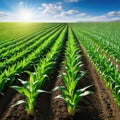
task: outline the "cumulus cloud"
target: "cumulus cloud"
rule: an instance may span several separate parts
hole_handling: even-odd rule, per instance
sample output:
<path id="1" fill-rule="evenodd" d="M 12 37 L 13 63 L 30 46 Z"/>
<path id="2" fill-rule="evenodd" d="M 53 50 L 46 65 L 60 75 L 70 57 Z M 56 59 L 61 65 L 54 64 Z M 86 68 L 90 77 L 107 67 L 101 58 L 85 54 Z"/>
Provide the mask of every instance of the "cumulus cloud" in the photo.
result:
<path id="1" fill-rule="evenodd" d="M 55 13 L 63 11 L 62 10 L 62 6 L 59 2 L 59 5 L 58 3 L 56 4 L 48 3 L 50 4 L 44 3 L 42 5 L 43 10 L 44 9 L 42 13 L 47 14 L 55 14 Z"/>
<path id="2" fill-rule="evenodd" d="M 75 16 L 82 17 L 83 17 L 87 15 L 86 13 L 80 13 Z"/>
<path id="3" fill-rule="evenodd" d="M 63 17 L 61 18 L 71 17 L 75 15 L 77 15 L 75 14 L 79 12 L 76 10 L 69 10 L 67 11 L 62 11 L 61 13 L 54 16 L 56 18 L 60 18 Z"/>
<path id="4" fill-rule="evenodd" d="M 65 0 L 65 2 L 79 2 L 79 0 Z"/>
<path id="5" fill-rule="evenodd" d="M 109 20 L 107 16 L 103 15 L 99 16 L 86 16 L 83 18 L 84 17 L 80 18 L 80 17 L 76 20 L 79 21 L 97 21 L 95 22 L 100 21 L 108 21 Z"/>
<path id="6" fill-rule="evenodd" d="M 110 17 L 116 16 L 120 16 L 120 11 L 111 11 L 110 13 L 109 11 L 106 15 Z"/>
<path id="7" fill-rule="evenodd" d="M 96 21 L 107 21 L 108 20 L 107 16 L 103 15 L 99 16 L 96 16 L 91 18 L 91 20 Z"/>
<path id="8" fill-rule="evenodd" d="M 107 15 L 110 16 L 115 16 L 116 14 L 116 12 L 114 11 L 110 11 L 112 12 L 108 12 Z"/>
<path id="9" fill-rule="evenodd" d="M 120 18 L 111 18 L 111 21 L 120 21 Z"/>
<path id="10" fill-rule="evenodd" d="M 69 10 L 65 12 L 64 10 L 61 14 L 63 16 L 65 16 L 73 15 L 79 12 L 76 10 Z"/>
<path id="11" fill-rule="evenodd" d="M 4 22 L 5 21 L 14 21 L 12 20 L 16 18 L 13 18 L 13 14 L 10 12 L 4 11 L 0 11 L 0 21 Z"/>
<path id="12" fill-rule="evenodd" d="M 0 11 L 0 17 L 6 17 L 10 14 L 9 13 L 2 11 Z"/>
<path id="13" fill-rule="evenodd" d="M 43 16 L 45 18 L 50 18 L 52 20 L 56 20 L 54 21 L 59 20 L 59 21 L 63 20 L 67 20 L 66 21 L 68 20 L 71 21 L 69 20 L 74 21 L 110 21 L 112 17 L 113 18 L 114 18 L 118 16 L 119 17 L 118 15 L 120 15 L 120 11 L 111 11 L 107 13 L 105 13 L 102 15 L 94 16 L 88 15 L 88 14 L 83 12 L 82 14 L 80 11 L 74 9 L 64 10 L 64 9 L 61 2 L 57 2 L 55 3 L 43 3 L 39 8 L 40 12 L 41 10 L 41 15 L 39 16 Z M 69 1 L 74 2 L 76 1 L 77 3 L 78 0 L 66 0 Z M 82 0 L 79 0 L 80 1 Z"/>

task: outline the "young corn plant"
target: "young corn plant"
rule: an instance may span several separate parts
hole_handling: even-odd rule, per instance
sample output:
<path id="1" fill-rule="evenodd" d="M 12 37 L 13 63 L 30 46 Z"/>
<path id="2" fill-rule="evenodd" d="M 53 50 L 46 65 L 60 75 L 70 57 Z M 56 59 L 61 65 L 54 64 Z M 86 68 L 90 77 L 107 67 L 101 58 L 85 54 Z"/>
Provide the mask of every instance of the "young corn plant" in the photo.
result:
<path id="1" fill-rule="evenodd" d="M 12 86 L 12 88 L 16 90 L 24 96 L 25 96 L 26 100 L 26 101 L 21 100 L 17 102 L 17 103 L 13 105 L 13 107 L 20 104 L 24 103 L 26 104 L 26 108 L 28 115 L 33 115 L 34 111 L 34 109 L 36 98 L 37 98 L 39 93 L 44 92 L 49 93 L 51 93 L 40 89 L 42 86 L 43 88 L 44 83 L 46 79 L 46 76 L 48 79 L 49 75 L 50 77 L 51 71 L 53 68 L 59 55 L 60 55 L 60 50 L 61 52 L 62 48 L 64 42 L 67 29 L 67 27 L 65 27 L 58 39 L 57 39 L 55 43 L 51 49 L 48 53 L 45 58 L 40 59 L 40 62 L 35 69 L 35 73 L 28 72 L 28 73 L 30 76 L 30 80 L 28 81 L 18 80 L 23 84 L 22 88 L 21 86 Z"/>
<path id="2" fill-rule="evenodd" d="M 46 91 L 42 90 L 38 88 L 38 84 L 39 80 L 38 81 L 36 73 L 27 72 L 30 76 L 30 77 L 29 81 L 24 81 L 20 79 L 19 80 L 22 84 L 24 86 L 11 86 L 11 88 L 15 89 L 17 91 L 24 96 L 25 96 L 26 100 L 27 101 L 21 100 L 17 101 L 14 105 L 11 106 L 13 107 L 17 105 L 21 105 L 19 104 L 25 103 L 25 105 L 28 116 L 31 115 L 33 115 L 34 111 L 35 102 L 37 98 L 39 93 L 45 92 L 49 93 Z M 42 82 L 41 83 L 42 85 Z"/>
<path id="3" fill-rule="evenodd" d="M 80 57 L 82 57 L 78 54 L 80 54 L 78 49 L 77 46 L 77 45 L 73 36 L 73 34 L 71 30 L 70 28 L 69 31 L 68 35 L 69 35 L 68 39 L 69 39 L 67 43 L 67 46 L 65 54 L 66 60 L 67 61 L 63 62 L 64 66 L 64 68 L 63 66 L 65 72 L 63 73 L 61 73 L 62 78 L 65 86 L 59 86 L 53 89 L 53 91 L 55 91 L 59 89 L 62 93 L 62 95 L 59 95 L 54 98 L 60 98 L 64 100 L 67 106 L 68 112 L 70 116 L 73 116 L 75 114 L 75 110 L 78 104 L 84 96 L 86 96 L 92 93 L 92 92 L 87 90 L 87 89 L 92 86 L 90 85 L 91 86 L 87 86 L 81 89 L 77 89 L 76 91 L 76 87 L 78 83 L 86 72 L 87 71 L 80 71 L 80 70 L 82 66 L 82 62 L 81 64 Z"/>

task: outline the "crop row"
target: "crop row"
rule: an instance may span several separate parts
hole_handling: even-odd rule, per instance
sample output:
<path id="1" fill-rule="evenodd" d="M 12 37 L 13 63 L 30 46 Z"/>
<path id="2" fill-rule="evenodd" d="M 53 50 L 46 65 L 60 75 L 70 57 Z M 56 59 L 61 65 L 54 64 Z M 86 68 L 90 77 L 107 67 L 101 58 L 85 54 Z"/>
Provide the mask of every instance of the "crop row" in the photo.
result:
<path id="1" fill-rule="evenodd" d="M 106 38 L 102 36 L 102 37 L 98 35 L 94 34 L 92 34 L 88 32 L 86 33 L 87 32 L 83 33 L 87 36 L 85 37 L 91 38 L 91 40 L 93 40 L 96 44 L 100 45 L 98 46 L 102 48 L 100 49 L 102 49 L 108 54 L 110 54 L 108 55 L 112 57 L 116 60 L 119 61 L 120 57 L 120 45 L 119 47 L 120 41 L 119 43 L 118 39 L 114 38 L 114 40 L 110 38 Z"/>
<path id="2" fill-rule="evenodd" d="M 120 99 L 120 73 L 118 71 L 117 67 L 113 65 L 112 64 L 110 60 L 108 60 L 106 56 L 100 53 L 98 49 L 96 49 L 96 48 L 89 38 L 85 36 L 76 30 L 74 30 L 76 35 L 79 40 L 80 43 L 83 47 L 87 53 L 89 57 L 93 62 L 97 69 L 101 74 L 102 75 L 104 80 L 105 80 L 107 86 L 109 86 L 112 91 L 116 101 L 117 101 L 118 105 L 120 105 L 120 101 L 119 103 Z"/>
<path id="3" fill-rule="evenodd" d="M 34 60 L 35 62 L 38 58 L 42 58 L 45 54 L 46 53 L 47 53 L 56 40 L 60 34 L 63 28 L 63 27 L 61 28 L 56 32 L 52 35 L 46 40 L 34 51 L 26 57 L 23 59 L 14 64 L 14 63 L 2 72 L 0 76 L 0 92 L 2 92 L 2 90 L 3 90 L 6 83 L 9 82 L 10 84 L 14 81 L 14 77 L 17 73 L 18 75 L 29 67 L 32 65 L 30 64 L 34 64 Z"/>
<path id="4" fill-rule="evenodd" d="M 87 23 L 82 26 L 82 24 L 71 24 L 73 28 L 74 27 L 76 29 L 85 36 L 86 36 L 87 39 L 87 37 L 96 43 L 101 49 L 102 50 L 112 58 L 120 63 L 120 45 L 119 47 L 120 41 L 120 36 L 119 31 L 116 27 L 114 30 L 109 29 L 107 30 L 101 29 L 101 27 L 102 26 L 104 25 L 102 24 L 101 24 L 100 23 L 96 25 L 94 23 L 93 26 L 91 26 L 93 24 L 91 24 Z M 83 28 L 81 29 L 79 29 L 79 26 Z M 96 28 L 99 26 L 99 28 L 100 29 Z M 108 27 L 104 27 L 105 29 Z M 90 26 L 89 28 L 88 30 L 88 27 L 89 26 Z M 114 28 L 114 26 L 111 27 Z M 115 24 L 117 23 L 112 23 Z M 87 25 L 87 24 L 89 25 L 88 26 Z M 100 25 L 102 25 L 100 26 L 98 25 Z M 84 26 L 84 29 L 83 27 Z"/>
<path id="5" fill-rule="evenodd" d="M 28 47 L 29 48 L 23 51 L 25 51 L 30 50 L 27 57 L 25 57 L 19 53 L 21 56 L 21 60 L 17 61 L 15 60 L 17 56 L 13 56 L 15 57 L 12 59 L 16 61 L 9 61 L 13 63 L 12 65 L 11 65 L 1 73 L 0 78 L 0 92 L 2 92 L 6 84 L 6 83 L 14 89 L 24 96 L 25 100 L 18 100 L 12 107 L 19 105 L 24 103 L 28 115 L 33 115 L 34 113 L 34 109 L 36 101 L 37 98 L 40 93 L 48 93 L 48 94 L 57 90 L 61 90 L 62 94 L 57 96 L 56 95 L 56 99 L 60 98 L 64 100 L 68 109 L 69 116 L 73 116 L 75 113 L 76 108 L 80 100 L 85 96 L 93 92 L 86 90 L 91 86 L 87 86 L 81 89 L 76 89 L 77 84 L 78 84 L 82 77 L 86 72 L 81 70 L 82 65 L 80 52 L 78 42 L 74 36 L 72 29 L 68 26 L 64 24 L 61 25 L 50 29 L 42 34 L 40 39 L 36 40 L 33 39 L 34 43 Z M 63 62 L 63 66 L 64 72 L 61 72 L 61 76 L 64 84 L 64 86 L 59 86 L 55 87 L 52 91 L 47 91 L 43 90 L 46 80 L 50 80 L 50 77 L 53 73 L 56 63 L 57 63 L 62 51 L 63 51 L 64 46 L 66 46 L 65 53 L 65 61 Z M 11 86 L 14 80 L 14 76 L 17 74 L 18 75 L 25 71 L 30 75 L 29 80 L 23 80 L 18 78 L 19 82 L 23 85 L 17 86 Z M 28 70 L 27 68 L 32 64 L 33 67 L 34 65 L 34 72 L 26 71 Z M 32 51 L 34 48 L 34 52 Z"/>
<path id="6" fill-rule="evenodd" d="M 50 37 L 53 33 L 59 29 L 59 27 L 55 27 L 57 28 L 52 28 L 51 30 L 51 28 L 42 33 L 34 38 L 30 40 L 24 44 L 13 49 L 12 51 L 14 51 L 14 53 L 7 53 L 8 55 L 4 57 L 6 58 L 3 59 L 7 59 L 2 62 L 0 62 L 0 69 L 2 73 L 3 69 L 5 69 L 9 67 L 10 65 L 14 63 L 14 64 L 19 61 L 23 59 L 28 56 L 28 55 L 36 50 L 46 39 Z M 7 56 L 11 57 L 9 58 L 7 58 Z M 17 54 L 16 52 L 17 50 Z"/>
<path id="7" fill-rule="evenodd" d="M 0 27 L 1 25 L 0 30 L 1 32 L 0 37 L 0 41 L 1 45 L 3 43 L 5 43 L 16 40 L 17 39 L 20 37 L 30 35 L 30 34 L 38 32 L 39 30 L 46 29 L 50 27 L 58 25 L 56 23 L 50 24 L 51 23 L 42 24 L 44 23 L 39 23 L 39 25 L 35 23 L 26 24 L 22 23 L 0 23 Z"/>
<path id="8" fill-rule="evenodd" d="M 18 37 L 18 39 L 14 41 L 10 41 L 9 44 L 7 42 L 6 47 L 4 46 L 1 47 L 0 53 L 1 55 L 0 54 L 1 59 L 5 59 L 3 58 L 8 56 L 8 58 L 10 53 L 12 57 L 12 54 L 14 54 L 14 48 L 18 47 L 17 48 L 15 52 L 16 52 L 16 53 L 22 49 L 24 49 L 20 47 L 25 45 L 25 43 L 30 42 L 34 37 L 35 40 L 39 39 L 42 35 L 43 32 L 47 30 L 46 29 L 44 30 L 40 30 L 40 31 L 27 36 L 23 36 L 23 37 L 19 39 Z M 52 27 L 51 28 L 52 30 Z"/>
<path id="9" fill-rule="evenodd" d="M 40 60 L 36 67 L 35 66 L 35 71 L 34 73 L 28 72 L 30 74 L 30 78 L 29 81 L 18 80 L 24 85 L 22 86 L 12 86 L 12 88 L 13 88 L 23 95 L 25 96 L 26 100 L 26 101 L 21 100 L 17 102 L 14 106 L 18 105 L 22 103 L 25 103 L 26 108 L 28 115 L 32 115 L 34 112 L 34 108 L 36 100 L 39 94 L 39 93 L 44 92 L 50 93 L 49 92 L 42 90 L 42 88 L 44 84 L 46 79 L 49 78 L 52 72 L 51 72 L 57 61 L 58 57 L 59 57 L 65 42 L 66 35 L 67 31 L 67 27 L 65 27 L 64 30 L 62 30 L 60 35 L 55 42 L 55 43 L 52 47 L 50 51 L 48 53 L 45 58 L 40 59 Z"/>
<path id="10" fill-rule="evenodd" d="M 66 59 L 63 63 L 64 72 L 62 74 L 61 72 L 62 79 L 64 83 L 64 86 L 58 86 L 53 90 L 55 91 L 59 89 L 59 90 L 63 93 L 55 97 L 58 98 L 63 99 L 65 102 L 66 103 L 68 112 L 70 116 L 73 116 L 75 113 L 76 108 L 78 104 L 82 99 L 83 97 L 88 95 L 93 92 L 87 90 L 91 85 L 80 89 L 76 89 L 76 87 L 79 82 L 83 76 L 86 72 L 87 71 L 82 71 L 81 68 L 83 65 L 81 61 L 81 57 L 78 45 L 76 39 L 75 39 L 72 31 L 70 27 L 69 26 L 68 35 L 68 39 L 66 48 L 65 53 L 65 59 Z"/>

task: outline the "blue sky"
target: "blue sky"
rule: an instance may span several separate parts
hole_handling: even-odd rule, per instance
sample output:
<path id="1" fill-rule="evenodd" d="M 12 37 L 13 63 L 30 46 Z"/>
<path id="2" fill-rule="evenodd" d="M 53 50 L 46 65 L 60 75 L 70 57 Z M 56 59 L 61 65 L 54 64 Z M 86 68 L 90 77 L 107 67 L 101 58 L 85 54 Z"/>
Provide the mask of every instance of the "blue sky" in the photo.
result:
<path id="1" fill-rule="evenodd" d="M 120 0 L 0 0 L 0 21 L 28 21 L 55 22 L 66 22 L 85 21 L 109 21 L 120 20 Z"/>

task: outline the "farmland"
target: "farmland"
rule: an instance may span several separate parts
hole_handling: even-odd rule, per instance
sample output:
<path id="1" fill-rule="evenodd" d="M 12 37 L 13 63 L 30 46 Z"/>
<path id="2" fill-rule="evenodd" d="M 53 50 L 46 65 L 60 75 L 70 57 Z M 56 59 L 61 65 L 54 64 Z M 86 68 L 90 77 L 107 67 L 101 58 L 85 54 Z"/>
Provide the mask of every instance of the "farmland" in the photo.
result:
<path id="1" fill-rule="evenodd" d="M 98 23 L 0 23 L 0 119 L 3 120 L 71 120 L 119 120 L 120 112 L 120 31 L 120 22 L 112 22 L 104 23 L 100 22 Z"/>

